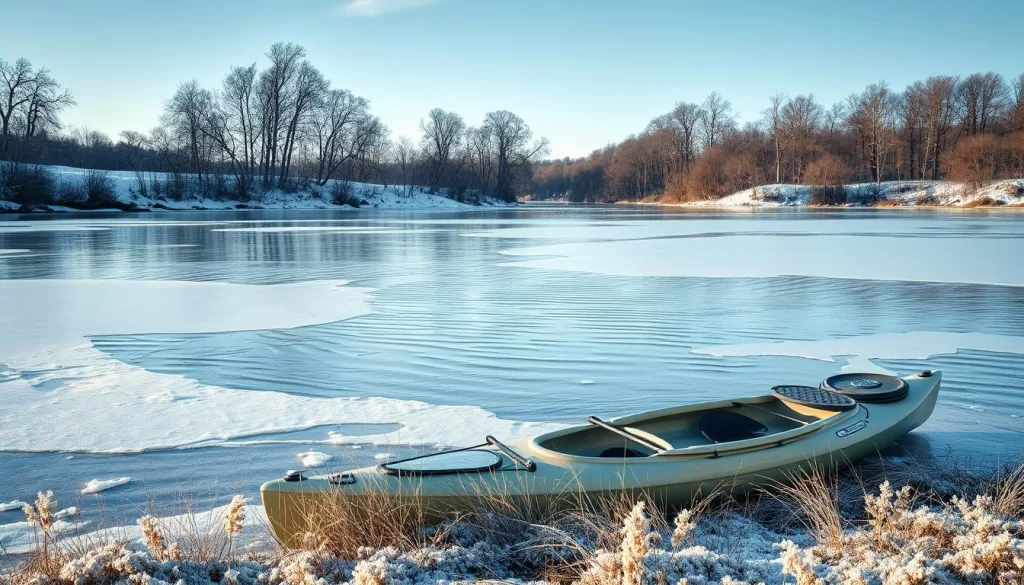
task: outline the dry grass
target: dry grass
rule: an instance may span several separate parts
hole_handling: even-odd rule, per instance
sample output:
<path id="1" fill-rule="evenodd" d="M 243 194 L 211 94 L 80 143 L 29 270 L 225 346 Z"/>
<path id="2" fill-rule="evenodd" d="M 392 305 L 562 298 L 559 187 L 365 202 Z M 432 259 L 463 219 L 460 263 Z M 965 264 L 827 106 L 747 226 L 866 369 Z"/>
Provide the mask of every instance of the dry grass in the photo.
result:
<path id="1" fill-rule="evenodd" d="M 845 523 L 840 514 L 839 502 L 840 492 L 837 471 L 812 467 L 787 476 L 788 482 L 781 482 L 776 485 L 772 494 L 784 503 L 793 503 L 802 513 L 797 518 L 818 543 L 833 552 L 842 552 Z"/>
<path id="2" fill-rule="evenodd" d="M 658 494 L 622 489 L 595 497 L 572 487 L 552 498 L 521 497 L 518 482 L 530 480 L 528 474 L 508 478 L 508 483 L 481 480 L 471 501 L 458 504 L 459 512 L 446 514 L 426 507 L 417 489 L 400 497 L 377 489 L 361 500 L 344 499 L 336 492 L 310 506 L 305 545 L 256 562 L 233 560 L 233 541 L 243 530 L 244 499 L 236 496 L 217 518 L 189 513 L 161 520 L 145 515 L 139 522 L 150 560 L 139 560 L 123 542 L 93 543 L 91 550 L 73 550 L 57 536 L 46 539 L 44 525 L 52 530 L 54 502 L 43 493 L 27 512 L 39 528 L 36 551 L 23 565 L 8 568 L 0 584 L 145 583 L 149 577 L 166 580 L 188 569 L 195 573 L 184 582 L 281 585 L 347 581 L 370 585 L 393 582 L 434 583 L 439 571 L 453 571 L 451 579 L 520 579 L 584 585 L 649 585 L 677 583 L 689 578 L 709 583 L 796 583 L 804 585 L 870 583 L 969 583 L 1003 585 L 1024 583 L 1024 463 L 986 481 L 947 464 L 947 476 L 911 461 L 898 470 L 862 466 L 857 473 L 808 468 L 772 489 L 773 514 L 805 530 L 768 532 L 777 548 L 774 559 L 748 559 L 749 550 L 729 550 L 729 540 L 744 540 L 741 533 L 720 534 L 719 527 L 743 521 L 740 515 L 766 506 L 760 501 L 735 502 L 713 489 L 680 511 L 660 506 Z M 938 491 L 928 488 L 928 476 L 943 485 Z"/>
<path id="3" fill-rule="evenodd" d="M 903 201 L 898 199 L 880 199 L 871 203 L 871 207 L 902 207 L 905 205 Z"/>
<path id="4" fill-rule="evenodd" d="M 963 208 L 971 208 L 994 207 L 1001 206 L 1000 202 L 988 196 L 984 196 L 967 202 L 962 205 Z"/>

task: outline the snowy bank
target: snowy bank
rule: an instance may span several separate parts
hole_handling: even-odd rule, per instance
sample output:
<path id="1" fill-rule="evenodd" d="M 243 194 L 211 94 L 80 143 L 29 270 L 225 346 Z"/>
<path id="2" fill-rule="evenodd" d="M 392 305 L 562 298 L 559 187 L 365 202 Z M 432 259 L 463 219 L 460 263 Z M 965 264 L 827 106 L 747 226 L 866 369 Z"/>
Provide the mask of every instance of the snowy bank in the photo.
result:
<path id="1" fill-rule="evenodd" d="M 158 518 L 143 515 L 136 525 L 84 533 L 69 524 L 52 523 L 45 533 L 39 514 L 57 505 L 48 494 L 40 494 L 26 521 L 0 527 L 0 540 L 8 554 L 33 554 L 8 574 L 14 584 L 171 584 L 319 585 L 329 583 L 361 585 L 444 585 L 467 582 L 550 583 L 581 585 L 749 585 L 1020 584 L 1024 578 L 1023 465 L 1001 476 L 973 475 L 944 463 L 931 466 L 905 458 L 892 458 L 862 467 L 859 473 L 810 473 L 764 497 L 738 502 L 708 498 L 671 514 L 650 504 L 642 494 L 624 495 L 620 503 L 552 511 L 500 508 L 474 511 L 437 526 L 414 520 L 372 534 L 372 522 L 356 526 L 343 519 L 313 526 L 306 536 L 309 543 L 299 550 L 274 549 L 263 510 L 236 495 L 231 504 L 210 511 Z"/>
<path id="2" fill-rule="evenodd" d="M 965 184 L 951 181 L 897 181 L 844 185 L 843 190 L 847 206 L 951 207 L 975 207 L 1024 206 L 1024 179 L 1009 179 L 992 182 L 978 189 L 974 189 Z M 663 205 L 690 207 L 773 207 L 804 206 L 815 204 L 813 185 L 775 184 L 748 189 L 717 199 Z"/>
<path id="3" fill-rule="evenodd" d="M 350 201 L 362 208 L 405 209 L 472 209 L 482 207 L 505 207 L 514 205 L 492 197 L 482 197 L 478 204 L 465 203 L 445 196 L 443 192 L 429 192 L 424 187 L 387 185 L 332 180 L 323 186 L 310 184 L 294 192 L 287 192 L 277 188 L 255 193 L 252 198 L 244 201 L 234 198 L 213 198 L 190 194 L 179 198 L 167 196 L 167 187 L 162 187 L 163 195 L 157 195 L 154 186 L 171 184 L 175 179 L 170 173 L 147 173 L 137 174 L 131 171 L 103 171 L 61 166 L 39 166 L 52 177 L 55 202 L 51 204 L 35 206 L 31 211 L 75 212 L 87 207 L 90 211 L 149 210 L 222 210 L 251 209 L 351 209 L 354 205 L 334 203 L 337 193 L 344 193 Z M 108 204 L 88 204 L 70 199 L 75 194 L 80 196 L 88 191 L 88 181 L 95 181 L 97 177 L 103 177 L 112 199 Z M 5 199 L 0 191 L 0 212 L 18 212 L 22 206 Z"/>

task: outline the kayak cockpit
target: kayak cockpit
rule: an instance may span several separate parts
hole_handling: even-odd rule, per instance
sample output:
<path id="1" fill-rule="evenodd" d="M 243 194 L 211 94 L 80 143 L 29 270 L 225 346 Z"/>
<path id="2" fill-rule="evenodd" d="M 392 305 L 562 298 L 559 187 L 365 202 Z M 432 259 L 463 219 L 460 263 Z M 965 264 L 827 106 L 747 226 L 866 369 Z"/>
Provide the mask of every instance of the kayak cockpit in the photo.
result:
<path id="1" fill-rule="evenodd" d="M 574 427 L 535 437 L 534 448 L 572 457 L 598 458 L 648 457 L 659 455 L 713 454 L 736 449 L 747 449 L 773 445 L 814 431 L 838 419 L 844 419 L 853 414 L 852 410 L 838 411 L 800 407 L 772 395 L 754 398 L 672 408 L 606 421 L 591 417 L 589 426 Z"/>

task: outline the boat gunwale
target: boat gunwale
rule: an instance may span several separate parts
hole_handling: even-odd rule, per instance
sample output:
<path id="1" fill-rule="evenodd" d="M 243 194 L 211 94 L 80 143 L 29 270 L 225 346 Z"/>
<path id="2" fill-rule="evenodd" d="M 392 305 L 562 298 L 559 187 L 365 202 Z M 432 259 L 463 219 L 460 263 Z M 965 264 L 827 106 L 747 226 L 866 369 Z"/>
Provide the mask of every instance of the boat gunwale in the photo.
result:
<path id="1" fill-rule="evenodd" d="M 769 448 L 784 444 L 851 419 L 863 410 L 859 407 L 847 411 L 835 412 L 801 426 L 781 432 L 746 440 L 675 448 L 652 454 L 644 459 L 651 461 L 676 459 L 690 457 L 714 457 Z M 738 404 L 760 404 L 785 401 L 770 394 L 736 399 L 729 399 L 663 408 L 612 418 L 608 422 L 621 426 L 625 426 L 655 419 L 694 412 L 733 408 Z M 543 460 L 552 459 L 592 464 L 599 463 L 621 464 L 621 458 L 598 457 L 573 454 L 542 447 L 542 442 L 595 428 L 590 424 L 572 426 L 531 437 L 528 444 L 530 451 Z M 631 429 L 635 432 L 643 429 Z M 659 437 L 659 441 L 668 443 Z"/>

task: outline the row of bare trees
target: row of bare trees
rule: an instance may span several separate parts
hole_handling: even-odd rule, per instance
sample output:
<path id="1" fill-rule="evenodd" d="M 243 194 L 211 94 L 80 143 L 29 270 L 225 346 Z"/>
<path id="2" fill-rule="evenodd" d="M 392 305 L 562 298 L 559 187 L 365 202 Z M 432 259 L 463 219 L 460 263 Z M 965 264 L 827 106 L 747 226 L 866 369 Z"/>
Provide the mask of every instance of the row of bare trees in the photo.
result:
<path id="1" fill-rule="evenodd" d="M 685 200 L 719 197 L 734 191 L 768 183 L 834 184 L 852 181 L 914 180 L 950 178 L 978 184 L 1001 177 L 1024 177 L 1024 75 L 1009 81 L 994 72 L 963 77 L 937 76 L 913 83 L 900 93 L 881 81 L 826 109 L 810 95 L 772 94 L 760 119 L 739 125 L 729 102 L 714 92 L 700 104 L 681 102 L 671 111 L 654 119 L 643 132 L 582 159 L 549 161 L 536 167 L 531 191 L 538 197 L 565 197 L 580 201 L 634 200 L 649 197 Z"/>
<path id="2" fill-rule="evenodd" d="M 219 91 L 202 88 L 196 80 L 182 83 L 166 105 L 160 124 L 146 136 L 129 131 L 122 134 L 123 143 L 148 148 L 158 154 L 162 168 L 191 175 L 204 191 L 225 172 L 231 175 L 236 195 L 247 197 L 254 187 L 293 189 L 301 179 L 324 185 L 346 165 L 348 173 L 358 175 L 368 167 L 382 165 L 388 130 L 370 111 L 369 102 L 344 89 L 334 88 L 307 59 L 303 47 L 289 43 L 277 43 L 267 52 L 268 65 L 260 70 L 256 64 L 233 68 L 226 76 Z"/>
<path id="3" fill-rule="evenodd" d="M 548 152 L 546 139 L 535 139 L 525 120 L 503 109 L 488 113 L 479 127 L 469 127 L 459 114 L 435 108 L 421 121 L 419 143 L 405 136 L 391 141 L 388 128 L 371 111 L 369 101 L 345 89 L 335 88 L 309 60 L 303 47 L 290 43 L 278 43 L 269 48 L 263 68 L 256 63 L 231 69 L 218 88 L 204 88 L 195 80 L 181 83 L 166 104 L 158 125 L 149 132 L 124 131 L 116 142 L 99 132 L 77 129 L 61 133 L 57 114 L 74 103 L 45 70 L 35 71 L 24 58 L 12 65 L 0 60 L 4 94 L 0 111 L 5 149 L 3 158 L 41 164 L 64 164 L 109 170 L 122 169 L 136 172 L 139 192 L 146 195 L 154 183 L 145 179 L 152 172 L 167 172 L 176 177 L 176 195 L 196 194 L 248 198 L 256 191 L 323 187 L 333 180 L 372 182 L 402 186 L 407 194 L 415 184 L 460 199 L 477 199 L 483 194 L 510 200 L 529 189 L 532 165 Z M 8 134 L 18 133 L 16 148 L 6 149 Z"/>
<path id="4" fill-rule="evenodd" d="M 504 200 L 511 200 L 529 188 L 533 163 L 547 153 L 548 141 L 542 138 L 535 140 L 532 131 L 523 119 L 510 111 L 503 110 L 487 113 L 480 127 L 468 127 L 462 117 L 455 113 L 434 108 L 420 124 L 421 131 L 422 163 L 426 173 L 426 184 L 434 189 L 444 188 L 456 193 L 468 190 L 491 194 Z M 400 155 L 400 162 L 407 159 Z"/>

